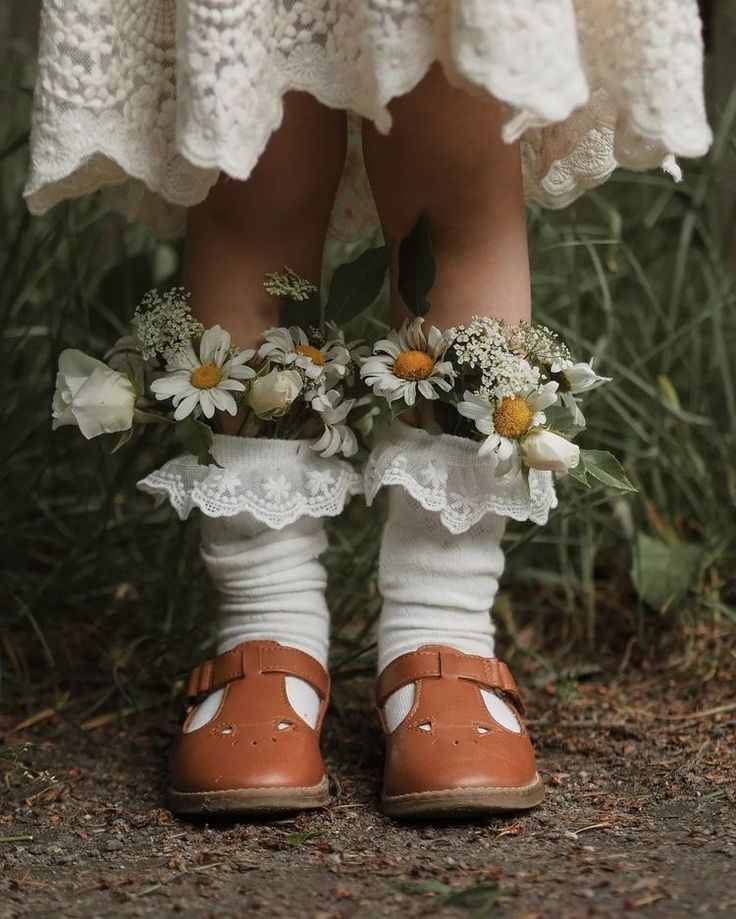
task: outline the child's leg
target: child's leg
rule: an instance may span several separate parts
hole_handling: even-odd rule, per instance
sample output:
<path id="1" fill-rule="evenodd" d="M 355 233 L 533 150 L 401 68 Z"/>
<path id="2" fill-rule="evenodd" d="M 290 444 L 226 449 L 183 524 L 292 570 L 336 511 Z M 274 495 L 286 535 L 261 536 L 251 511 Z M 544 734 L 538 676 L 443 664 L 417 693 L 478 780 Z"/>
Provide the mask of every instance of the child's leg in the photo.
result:
<path id="1" fill-rule="evenodd" d="M 493 624 L 489 614 L 504 564 L 501 542 L 506 518 L 493 512 L 449 530 L 437 509 L 437 492 L 445 492 L 450 503 L 469 509 L 468 521 L 480 497 L 472 487 L 483 478 L 485 461 L 471 442 L 452 437 L 438 437 L 398 427 L 388 446 L 378 446 L 366 472 L 369 493 L 386 481 L 406 483 L 391 488 L 390 507 L 381 550 L 379 581 L 384 600 L 378 634 L 379 672 L 378 692 L 389 737 L 384 782 L 384 809 L 395 815 L 527 807 L 540 802 L 542 793 L 512 677 L 494 658 Z M 443 329 L 484 314 L 514 322 L 530 318 L 530 283 L 519 147 L 505 145 L 500 137 L 501 108 L 494 100 L 474 98 L 450 87 L 437 67 L 415 90 L 392 104 L 393 130 L 386 138 L 367 126 L 364 135 L 365 160 L 386 237 L 393 250 L 396 269 L 396 248 L 423 212 L 432 232 L 437 268 L 429 322 Z M 399 324 L 409 315 L 399 296 L 394 269 L 392 300 L 394 321 Z M 432 500 L 419 500 L 430 491 Z"/>
<path id="2" fill-rule="evenodd" d="M 392 103 L 393 127 L 389 136 L 381 136 L 371 125 L 365 128 L 363 149 L 386 239 L 395 249 L 423 211 L 431 227 L 437 266 L 436 283 L 430 295 L 432 307 L 428 320 L 442 329 L 467 321 L 475 314 L 488 314 L 511 321 L 528 320 L 530 313 L 530 283 L 519 147 L 501 141 L 501 106 L 493 100 L 476 98 L 449 86 L 440 67 L 435 67 L 414 91 Z M 492 629 L 488 615 L 503 567 L 503 556 L 498 548 L 504 528 L 502 518 L 487 518 L 463 534 L 450 535 L 434 517 L 405 495 L 394 494 L 382 557 L 382 577 L 385 602 L 379 642 L 379 667 L 384 668 L 392 659 L 420 643 L 440 642 L 470 653 L 493 653 Z M 411 572 L 423 558 L 426 565 L 442 564 L 442 557 L 457 559 L 448 569 L 464 572 L 456 580 L 455 603 L 431 588 L 426 573 L 413 577 Z M 421 551 L 397 551 L 407 532 L 399 539 L 394 531 L 412 525 L 425 548 Z M 399 324 L 407 315 L 393 277 L 393 318 Z M 428 555 L 433 539 L 437 549 Z M 407 590 L 397 588 L 405 580 Z"/>
<path id="3" fill-rule="evenodd" d="M 283 123 L 271 138 L 251 176 L 244 182 L 222 177 L 204 202 L 188 214 L 184 278 L 192 296 L 194 311 L 206 326 L 218 323 L 228 330 L 239 347 L 257 347 L 264 330 L 278 322 L 274 298 L 263 289 L 264 274 L 288 267 L 319 284 L 325 236 L 344 162 L 346 146 L 346 113 L 326 108 L 308 94 L 294 93 L 287 96 Z M 245 513 L 233 517 L 205 519 L 203 527 L 203 554 L 212 577 L 224 597 L 218 650 L 223 651 L 248 639 L 274 639 L 307 652 L 326 665 L 328 616 L 324 598 L 324 570 L 317 560 L 326 543 L 320 520 L 304 519 L 283 530 L 274 530 Z M 318 699 L 310 687 L 291 681 L 293 700 L 310 722 L 317 719 Z M 223 419 L 226 432 L 236 434 L 239 419 Z M 283 558 L 283 546 L 301 547 L 291 560 Z M 301 562 L 310 573 L 306 592 Z"/>
<path id="4" fill-rule="evenodd" d="M 171 806 L 183 812 L 245 812 L 321 806 L 330 798 L 317 740 L 330 686 L 326 673 L 329 617 L 324 595 L 326 576 L 319 557 L 326 547 L 323 519 L 357 490 L 356 475 L 342 460 L 320 458 L 299 442 L 217 436 L 212 450 L 221 468 L 202 473 L 184 456 L 151 476 L 160 491 L 191 489 L 190 502 L 203 509 L 202 556 L 221 598 L 217 658 L 196 669 L 189 681 L 190 711 L 173 758 Z M 265 329 L 279 322 L 274 299 L 263 290 L 264 275 L 287 266 L 318 284 L 325 236 L 347 148 L 345 113 L 326 109 L 308 95 L 289 95 L 282 126 L 272 137 L 251 177 L 245 183 L 222 178 L 203 203 L 190 212 L 187 232 L 185 278 L 196 314 L 206 326 L 222 324 L 240 347 L 257 347 Z M 318 496 L 309 484 L 316 474 L 327 474 L 329 483 Z M 236 434 L 240 419 L 228 419 L 227 432 Z"/>
<path id="5" fill-rule="evenodd" d="M 394 249 L 424 211 L 431 226 L 437 264 L 437 280 L 430 296 L 432 307 L 430 321 L 442 329 L 465 321 L 479 313 L 514 321 L 530 318 L 530 285 L 519 145 L 506 145 L 500 137 L 501 105 L 490 99 L 473 97 L 449 86 L 440 68 L 436 66 L 414 91 L 394 101 L 390 107 L 394 122 L 390 135 L 381 135 L 369 124 L 364 130 L 364 156 L 385 236 Z M 395 318 L 400 321 L 406 316 L 394 280 L 393 295 Z"/>
<path id="6" fill-rule="evenodd" d="M 203 203 L 189 211 L 185 255 L 185 282 L 192 295 L 193 308 L 205 326 L 218 323 L 229 330 L 239 347 L 256 347 L 263 331 L 277 322 L 275 301 L 262 287 L 265 273 L 281 270 L 286 265 L 318 285 L 319 281 L 324 239 L 346 155 L 346 113 L 324 107 L 308 94 L 294 93 L 287 95 L 283 124 L 273 135 L 249 179 L 243 183 L 223 176 Z"/>

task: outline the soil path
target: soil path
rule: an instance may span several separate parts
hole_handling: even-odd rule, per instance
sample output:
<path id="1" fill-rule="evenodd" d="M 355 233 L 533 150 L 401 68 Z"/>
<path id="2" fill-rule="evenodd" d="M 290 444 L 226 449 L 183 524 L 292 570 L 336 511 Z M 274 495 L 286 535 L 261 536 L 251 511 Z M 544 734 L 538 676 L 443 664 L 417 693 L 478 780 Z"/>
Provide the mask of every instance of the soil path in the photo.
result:
<path id="1" fill-rule="evenodd" d="M 337 688 L 325 740 L 335 799 L 327 811 L 272 823 L 194 823 L 176 820 L 163 806 L 166 753 L 176 724 L 168 707 L 84 729 L 55 717 L 26 730 L 9 732 L 0 770 L 5 773 L 0 810 L 0 917 L 214 916 L 401 917 L 424 916 L 521 917 L 684 916 L 736 916 L 736 706 L 724 674 L 694 685 L 679 685 L 670 678 L 628 674 L 621 677 L 537 688 L 529 693 L 532 727 L 548 792 L 544 807 L 527 815 L 462 824 L 400 825 L 381 816 L 376 805 L 381 752 L 370 710 L 368 685 L 355 681 Z"/>

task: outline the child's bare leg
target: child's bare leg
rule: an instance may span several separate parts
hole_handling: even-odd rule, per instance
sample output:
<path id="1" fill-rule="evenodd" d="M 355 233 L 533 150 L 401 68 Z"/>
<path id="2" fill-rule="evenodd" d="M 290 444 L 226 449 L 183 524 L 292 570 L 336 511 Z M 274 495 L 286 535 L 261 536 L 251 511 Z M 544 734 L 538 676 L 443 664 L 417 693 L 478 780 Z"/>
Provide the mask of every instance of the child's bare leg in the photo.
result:
<path id="1" fill-rule="evenodd" d="M 287 96 L 283 124 L 273 135 L 248 181 L 242 182 L 222 176 L 203 203 L 189 211 L 185 255 L 185 284 L 191 292 L 194 311 L 205 325 L 219 324 L 230 331 L 239 347 L 255 347 L 263 331 L 277 321 L 275 302 L 261 287 L 266 273 L 288 266 L 317 284 L 319 280 L 324 240 L 345 157 L 346 141 L 346 113 L 328 109 L 307 94 L 293 93 Z"/>
<path id="2" fill-rule="evenodd" d="M 240 492 L 231 491 L 227 500 L 244 510 L 220 516 L 210 511 L 202 519 L 202 557 L 220 595 L 218 654 L 235 653 L 214 666 L 236 672 L 232 660 L 248 660 L 243 673 L 218 686 L 195 707 L 184 726 L 174 759 L 171 794 L 172 806 L 184 812 L 248 812 L 322 806 L 330 798 L 318 743 L 320 712 L 324 709 L 329 629 L 329 615 L 325 599 L 326 573 L 318 559 L 328 544 L 319 515 L 304 516 L 279 527 L 266 523 L 249 490 L 258 491 L 270 470 L 298 486 L 305 460 L 281 441 L 264 441 L 265 454 L 252 439 L 230 437 L 213 447 L 225 469 L 233 465 Z M 222 177 L 202 204 L 191 211 L 187 228 L 185 282 L 191 292 L 194 311 L 205 325 L 222 324 L 240 347 L 257 347 L 264 330 L 278 321 L 276 301 L 263 290 L 264 275 L 287 266 L 318 284 L 325 236 L 344 161 L 346 145 L 346 114 L 325 108 L 308 95 L 290 94 L 282 126 L 273 136 L 250 178 L 245 183 Z M 265 668 L 268 656 L 278 655 L 280 680 Z M 236 434 L 241 420 L 227 417 L 222 425 L 225 433 Z M 232 733 L 239 734 L 240 754 L 233 756 Z M 202 730 L 217 718 L 221 728 Z"/>
<path id="3" fill-rule="evenodd" d="M 462 801 L 468 809 L 487 810 L 499 806 L 528 807 L 540 802 L 543 793 L 529 742 L 521 726 L 519 709 L 492 691 L 479 692 L 465 680 L 420 680 L 435 649 L 441 648 L 440 676 L 494 656 L 494 633 L 490 612 L 505 562 L 501 544 L 506 518 L 491 512 L 461 532 L 443 527 L 434 503 L 430 509 L 401 486 L 392 487 L 378 573 L 383 605 L 378 631 L 379 687 L 400 686 L 382 691 L 384 719 L 389 733 L 383 800 L 386 811 L 395 814 L 451 813 Z M 501 106 L 493 100 L 476 98 L 451 88 L 437 66 L 414 91 L 392 103 L 393 130 L 386 138 L 367 125 L 364 135 L 365 160 L 387 241 L 393 249 L 392 307 L 397 325 L 409 315 L 396 287 L 397 248 L 422 212 L 427 216 L 435 248 L 437 272 L 429 321 L 442 329 L 470 320 L 473 315 L 488 315 L 514 322 L 530 319 L 530 283 L 519 147 L 505 145 L 500 137 Z M 438 482 L 454 468 L 471 469 L 472 457 L 457 438 L 419 438 L 400 428 L 392 436 L 402 444 L 405 469 L 430 469 Z M 413 670 L 419 675 L 422 692 L 394 677 Z M 479 496 L 465 493 L 458 479 L 454 496 L 472 505 Z M 478 728 L 485 720 L 505 728 Z M 499 761 L 509 764 L 507 771 L 495 769 Z M 434 765 L 426 765 L 429 749 Z"/>
<path id="4" fill-rule="evenodd" d="M 482 313 L 515 322 L 530 317 L 530 285 L 519 146 L 505 144 L 500 137 L 501 104 L 489 98 L 477 98 L 450 86 L 437 65 L 413 91 L 390 104 L 394 123 L 390 134 L 384 137 L 368 124 L 363 134 L 366 165 L 387 241 L 395 249 L 423 211 L 430 223 L 437 259 L 437 280 L 431 295 L 431 322 L 443 329 Z M 401 321 L 406 315 L 393 278 L 394 318 Z"/>

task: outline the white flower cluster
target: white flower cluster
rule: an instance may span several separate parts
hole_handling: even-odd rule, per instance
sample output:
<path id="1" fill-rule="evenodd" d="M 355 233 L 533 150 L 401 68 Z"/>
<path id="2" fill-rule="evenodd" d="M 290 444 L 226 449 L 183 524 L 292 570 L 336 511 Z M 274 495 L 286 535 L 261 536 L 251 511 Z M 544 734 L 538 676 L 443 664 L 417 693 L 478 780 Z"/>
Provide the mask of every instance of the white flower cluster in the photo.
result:
<path id="1" fill-rule="evenodd" d="M 205 327 L 192 316 L 188 293 L 182 288 L 174 288 L 162 294 L 154 290 L 147 293 L 135 311 L 133 322 L 133 332 L 139 346 L 141 357 L 145 360 L 160 356 L 166 362 L 172 361 L 182 353 L 192 340 L 202 336 Z"/>
<path id="2" fill-rule="evenodd" d="M 256 436 L 312 438 L 311 447 L 323 456 L 353 456 L 358 450 L 357 432 L 368 433 L 374 414 L 369 400 L 358 392 L 357 365 L 364 351 L 357 342 L 347 343 L 342 332 L 328 323 L 322 330 L 278 327 L 266 330 L 259 350 L 241 350 L 232 345 L 230 333 L 218 325 L 206 329 L 192 317 L 186 293 L 179 289 L 161 295 L 154 292 L 146 296 L 134 316 L 134 335 L 124 337 L 112 351 L 108 365 L 73 349 L 62 353 L 52 409 L 53 426 L 77 425 L 87 439 L 109 432 L 129 432 L 135 420 L 176 424 L 213 418 L 219 412 L 242 418 L 241 432 Z"/>
<path id="3" fill-rule="evenodd" d="M 512 327 L 489 317 L 477 317 L 468 326 L 459 326 L 449 331 L 454 359 L 459 367 L 478 374 L 477 393 L 486 398 L 510 396 L 520 392 L 537 389 L 541 382 L 541 373 L 539 368 L 523 357 L 515 346 L 519 344 Z"/>
<path id="4" fill-rule="evenodd" d="M 358 443 L 351 414 L 356 408 L 364 416 L 365 400 L 347 397 L 347 390 L 354 387 L 359 343 L 346 343 L 344 334 L 333 325 L 327 325 L 324 331 L 310 330 L 310 334 L 296 326 L 269 329 L 263 334 L 264 341 L 257 356 L 265 362 L 252 386 L 247 404 L 261 419 L 284 416 L 298 400 L 310 410 L 322 426 L 322 433 L 311 446 L 324 457 L 339 453 L 348 458 L 358 451 Z"/>
<path id="5" fill-rule="evenodd" d="M 476 317 L 467 325 L 451 330 L 452 343 L 449 353 L 456 363 L 462 396 L 455 404 L 460 415 L 472 421 L 477 433 L 485 438 L 480 449 L 481 454 L 494 453 L 497 459 L 499 472 L 518 471 L 523 467 L 563 472 L 579 463 L 579 448 L 566 436 L 549 428 L 546 410 L 558 406 L 567 410 L 575 428 L 584 428 L 585 421 L 576 396 L 609 381 L 593 372 L 592 364 L 573 363 L 569 349 L 551 329 L 526 323 L 515 325 L 485 317 Z"/>
<path id="6" fill-rule="evenodd" d="M 271 273 L 266 275 L 266 279 L 263 283 L 264 289 L 273 296 L 299 302 L 304 302 L 317 292 L 317 287 L 309 281 L 301 277 L 287 265 L 282 272 Z"/>
<path id="7" fill-rule="evenodd" d="M 525 321 L 515 325 L 500 323 L 511 350 L 515 353 L 527 359 L 530 363 L 544 367 L 548 367 L 557 362 L 571 361 L 571 355 L 567 346 L 554 331 L 541 324 L 534 325 Z"/>
<path id="8" fill-rule="evenodd" d="M 434 413 L 437 421 L 444 417 L 447 433 L 464 433 L 465 418 L 472 422 L 474 435 L 481 440 L 480 455 L 494 455 L 498 474 L 520 473 L 524 467 L 561 471 L 574 467 L 579 461 L 579 448 L 548 424 L 548 409 L 560 406 L 567 409 L 575 426 L 581 428 L 586 424 L 576 396 L 608 381 L 594 372 L 590 364 L 573 363 L 569 350 L 554 332 L 545 327 L 528 324 L 513 325 L 487 317 L 476 317 L 470 323 L 442 333 L 432 326 L 425 330 L 423 318 L 415 318 L 374 345 L 373 353 L 362 361 L 361 376 L 374 393 L 401 408 L 414 405 L 418 398 L 446 403 L 456 409 L 447 428 L 447 414 Z"/>

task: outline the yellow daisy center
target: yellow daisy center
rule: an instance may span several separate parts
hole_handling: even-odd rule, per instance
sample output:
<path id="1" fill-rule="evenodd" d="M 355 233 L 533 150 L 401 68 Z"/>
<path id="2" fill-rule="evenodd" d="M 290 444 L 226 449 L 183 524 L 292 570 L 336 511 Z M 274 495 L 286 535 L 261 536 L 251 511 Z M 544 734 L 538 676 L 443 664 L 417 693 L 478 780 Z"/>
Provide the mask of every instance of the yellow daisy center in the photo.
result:
<path id="1" fill-rule="evenodd" d="M 394 375 L 402 379 L 410 381 L 426 379 L 432 372 L 435 366 L 435 362 L 431 356 L 426 352 L 417 350 L 409 350 L 401 353 L 396 359 L 393 366 L 393 371 Z"/>
<path id="2" fill-rule="evenodd" d="M 298 345 L 294 348 L 296 352 L 309 358 L 312 362 L 314 364 L 318 366 L 324 366 L 326 362 L 324 355 L 316 347 L 306 344 L 308 345 Z"/>
<path id="3" fill-rule="evenodd" d="M 530 427 L 533 417 L 533 413 L 526 400 L 517 396 L 512 397 L 505 397 L 493 412 L 493 420 L 495 431 L 504 438 L 513 439 L 525 433 Z"/>
<path id="4" fill-rule="evenodd" d="M 223 378 L 223 374 L 220 368 L 213 364 L 203 364 L 192 371 L 190 378 L 191 385 L 197 389 L 204 390 L 214 388 L 218 385 Z"/>

